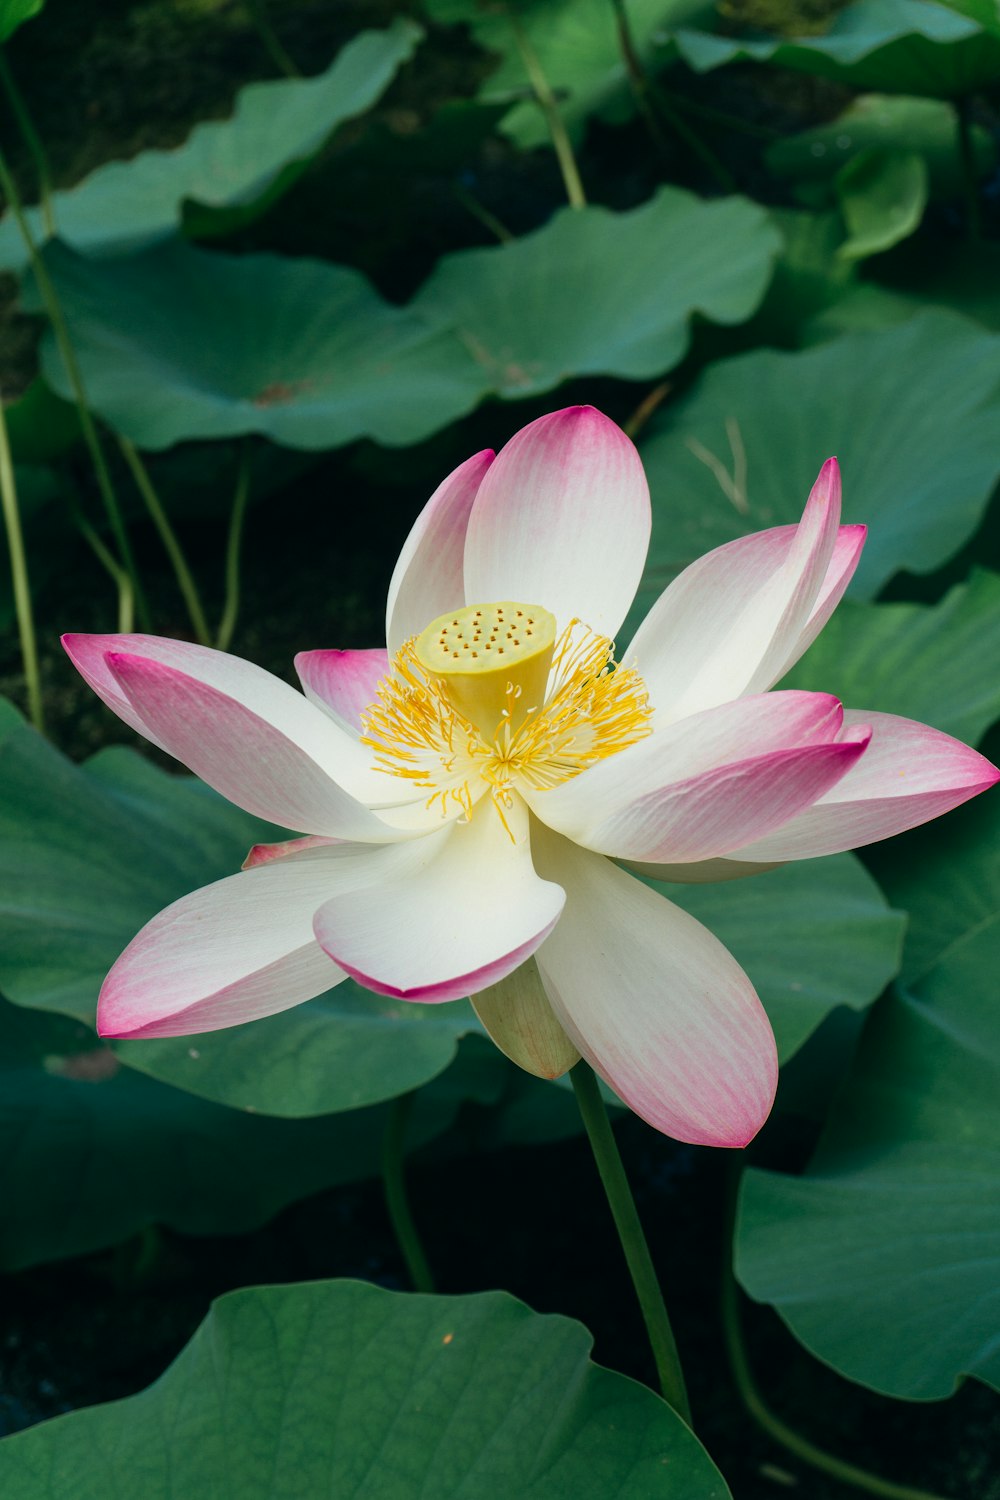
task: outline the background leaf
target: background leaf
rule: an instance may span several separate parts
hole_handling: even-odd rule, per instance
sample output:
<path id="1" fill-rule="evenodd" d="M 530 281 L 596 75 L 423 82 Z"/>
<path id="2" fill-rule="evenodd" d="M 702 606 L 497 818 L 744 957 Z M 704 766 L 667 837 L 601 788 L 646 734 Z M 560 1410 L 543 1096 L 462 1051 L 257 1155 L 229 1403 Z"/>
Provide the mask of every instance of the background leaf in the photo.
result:
<path id="1" fill-rule="evenodd" d="M 704 1450 L 679 1418 L 647 1388 L 588 1362 L 588 1333 L 571 1319 L 537 1314 L 502 1292 L 450 1298 L 394 1294 L 358 1282 L 322 1282 L 236 1291 L 219 1300 L 180 1358 L 154 1386 L 139 1396 L 65 1416 L 0 1442 L 0 1476 L 8 1500 L 121 1500 L 134 1495 L 135 1475 L 142 1474 L 144 1500 L 192 1500 L 235 1490 L 247 1500 L 288 1500 L 308 1493 L 311 1500 L 372 1496 L 406 1500 L 432 1495 L 438 1500 L 566 1500 L 594 1490 L 621 1500 L 643 1500 L 666 1489 L 684 1500 L 724 1500 L 729 1492 Z"/>
<path id="2" fill-rule="evenodd" d="M 188 222 L 201 233 L 227 232 L 273 203 L 278 184 L 283 192 L 341 123 L 363 112 L 380 96 L 402 63 L 411 57 L 423 33 L 413 22 L 399 18 L 387 30 L 363 32 L 348 43 L 327 70 L 315 77 L 252 83 L 240 92 L 231 119 L 202 123 L 176 150 L 145 151 L 131 160 L 106 163 L 69 190 L 53 195 L 53 207 L 60 240 L 86 254 L 109 255 L 131 252 L 171 235 L 179 224 L 185 203 L 207 210 L 239 209 L 238 218 L 200 213 Z M 20 269 L 28 259 L 17 227 L 9 214 L 0 225 L 0 269 Z M 39 209 L 27 214 L 37 244 L 48 238 Z"/>
<path id="3" fill-rule="evenodd" d="M 628 624 L 637 625 L 668 580 L 701 553 L 742 534 L 798 519 L 822 461 L 838 452 L 844 477 L 844 520 L 869 524 L 869 536 L 851 587 L 855 597 L 870 598 L 899 568 L 928 573 L 950 558 L 975 530 L 1000 472 L 1000 454 L 994 437 L 1000 404 L 1000 341 L 954 315 L 927 312 L 888 330 L 844 335 L 800 354 L 760 350 L 712 365 L 689 393 L 652 422 L 641 449 L 653 497 L 653 532 L 647 570 Z M 724 471 L 721 484 L 712 462 Z"/>
<path id="4" fill-rule="evenodd" d="M 928 199 L 928 173 L 923 157 L 912 151 L 871 151 L 858 154 L 836 176 L 837 191 L 848 234 L 838 253 L 847 260 L 859 260 L 889 249 L 916 231 L 920 224 Z"/>

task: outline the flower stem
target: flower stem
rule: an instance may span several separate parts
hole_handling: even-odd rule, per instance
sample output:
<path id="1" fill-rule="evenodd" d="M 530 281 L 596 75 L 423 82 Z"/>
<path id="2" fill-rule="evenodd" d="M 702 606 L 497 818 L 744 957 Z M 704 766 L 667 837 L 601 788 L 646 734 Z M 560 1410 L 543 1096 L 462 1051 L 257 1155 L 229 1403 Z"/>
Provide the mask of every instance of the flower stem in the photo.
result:
<path id="1" fill-rule="evenodd" d="M 100 563 L 108 573 L 118 590 L 118 633 L 131 634 L 134 624 L 133 598 L 130 578 L 82 514 L 74 495 L 64 487 L 64 498 L 74 523 Z"/>
<path id="2" fill-rule="evenodd" d="M 0 497 L 9 553 L 15 606 L 27 692 L 29 714 L 34 727 L 44 734 L 44 719 L 39 668 L 30 589 L 11 452 L 3 409 L 0 403 Z"/>
<path id="3" fill-rule="evenodd" d="M 966 234 L 970 242 L 978 242 L 982 236 L 982 224 L 975 154 L 975 145 L 969 99 L 965 97 L 956 101 L 955 108 L 959 149 L 961 162 L 966 210 Z"/>
<path id="4" fill-rule="evenodd" d="M 569 203 L 576 210 L 588 206 L 573 149 L 554 94 L 537 55 L 518 17 L 509 8 L 506 12 L 518 52 L 524 65 L 535 98 L 545 117 Z"/>
<path id="5" fill-rule="evenodd" d="M 582 1059 L 571 1071 L 570 1075 L 579 1109 L 618 1233 L 649 1336 L 663 1399 L 691 1426 L 691 1412 L 676 1345 L 663 1296 L 595 1074 Z"/>
<path id="6" fill-rule="evenodd" d="M 434 1290 L 433 1277 L 410 1211 L 404 1180 L 404 1148 L 406 1127 L 416 1092 L 412 1091 L 394 1099 L 391 1104 L 383 1138 L 381 1162 L 386 1201 L 395 1236 L 415 1290 L 431 1294 Z"/>
<path id="7" fill-rule="evenodd" d="M 767 1435 L 804 1462 L 844 1484 L 886 1500 L 942 1500 L 932 1493 L 883 1479 L 818 1447 L 772 1413 L 765 1403 L 755 1383 L 743 1339 L 739 1305 L 739 1292 L 731 1264 L 731 1235 L 725 1251 L 721 1295 L 721 1316 L 726 1349 L 734 1381 L 747 1412 Z"/>
<path id="8" fill-rule="evenodd" d="M 179 542 L 153 485 L 147 469 L 135 447 L 126 437 L 119 435 L 118 439 L 120 450 L 129 468 L 171 563 L 179 589 L 184 599 L 190 621 L 198 641 L 204 645 L 210 644 L 211 637 L 197 588 Z"/>
<path id="9" fill-rule="evenodd" d="M 265 0 L 250 0 L 249 10 L 251 21 L 272 61 L 280 72 L 291 78 L 300 78 L 302 74 L 280 41 L 272 26 L 266 11 Z"/>
<path id="10" fill-rule="evenodd" d="M 43 224 L 47 237 L 55 234 L 55 221 L 52 203 L 52 185 L 50 168 L 43 144 L 22 96 L 16 84 L 3 48 L 0 46 L 0 81 L 18 125 L 22 137 L 33 159 L 38 180 L 39 196 Z"/>
<path id="11" fill-rule="evenodd" d="M 128 538 L 96 427 L 88 405 L 82 376 L 59 299 L 43 258 L 39 252 L 26 217 L 17 188 L 2 152 L 0 152 L 0 184 L 28 252 L 31 265 L 73 393 L 85 442 L 89 451 L 98 485 L 115 541 L 145 628 L 149 628 L 149 618 L 140 586 Z"/>
<path id="12" fill-rule="evenodd" d="M 240 559 L 243 525 L 250 489 L 250 448 L 245 442 L 241 445 L 238 471 L 226 550 L 225 573 L 225 601 L 216 641 L 217 650 L 227 650 L 232 640 L 238 616 L 240 597 Z"/>

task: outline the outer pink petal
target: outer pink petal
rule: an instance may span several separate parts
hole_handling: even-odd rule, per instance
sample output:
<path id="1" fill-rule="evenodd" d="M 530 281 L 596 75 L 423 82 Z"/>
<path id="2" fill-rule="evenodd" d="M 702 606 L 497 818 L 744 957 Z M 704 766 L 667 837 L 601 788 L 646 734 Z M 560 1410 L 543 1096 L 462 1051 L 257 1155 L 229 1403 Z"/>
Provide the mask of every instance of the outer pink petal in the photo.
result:
<path id="1" fill-rule="evenodd" d="M 641 670 L 659 718 L 675 720 L 740 696 L 765 691 L 783 674 L 819 630 L 849 581 L 864 537 L 854 528 L 839 528 L 840 500 L 839 472 L 833 459 L 823 467 L 798 526 L 773 528 L 720 547 L 692 564 L 665 590 L 641 626 L 625 656 Z"/>
<path id="2" fill-rule="evenodd" d="M 554 927 L 565 900 L 560 886 L 539 879 L 534 870 L 527 838 L 527 816 L 522 807 L 504 813 L 519 842 L 513 843 L 488 797 L 478 804 L 470 824 L 453 828 L 439 856 L 419 876 L 333 898 L 315 914 L 315 936 L 334 960 L 360 983 L 378 993 L 412 1001 L 437 1002 L 461 998 L 496 983 L 531 955 Z"/>
<path id="3" fill-rule="evenodd" d="M 482 481 L 495 456 L 492 450 L 485 450 L 468 459 L 443 481 L 421 512 L 405 542 L 390 581 L 387 602 L 386 635 L 389 653 L 394 654 L 407 639 L 421 632 L 436 616 L 465 603 L 463 568 L 465 537 L 472 506 Z"/>
<path id="4" fill-rule="evenodd" d="M 598 825 L 585 841 L 589 848 L 624 859 L 681 862 L 713 859 L 782 826 L 837 784 L 864 753 L 871 734 L 866 727 L 848 732 L 839 742 L 776 752 L 731 764 L 650 793 Z"/>
<path id="5" fill-rule="evenodd" d="M 259 816 L 287 827 L 339 838 L 389 842 L 401 837 L 333 780 L 337 757 L 325 755 L 324 732 L 335 738 L 341 731 L 289 687 L 288 694 L 316 721 L 295 739 L 236 699 L 175 668 L 143 657 L 109 651 L 106 662 L 125 698 L 161 745 L 232 802 Z"/>
<path id="6" fill-rule="evenodd" d="M 361 650 L 320 649 L 297 654 L 294 663 L 307 698 L 330 715 L 339 726 L 355 737 L 359 736 L 361 715 L 375 700 L 378 686 L 389 670 L 388 653 L 382 648 Z"/>
<path id="7" fill-rule="evenodd" d="M 642 573 L 650 534 L 650 503 L 644 472 L 634 445 L 614 423 L 591 407 L 572 407 L 538 419 L 521 430 L 504 447 L 484 479 L 470 517 L 465 546 L 465 595 L 468 602 L 514 600 L 540 605 L 554 613 L 560 628 L 576 617 L 599 633 L 613 637 L 629 609 Z"/>
<path id="8" fill-rule="evenodd" d="M 311 848 L 219 881 L 172 904 L 147 924 L 119 958 L 103 985 L 98 1008 L 98 1029 L 102 1035 L 141 1037 L 183 1035 L 222 1028 L 279 1012 L 318 995 L 347 977 L 314 940 L 314 911 L 335 892 L 395 878 L 401 869 L 417 870 L 431 859 L 441 841 L 440 836 L 414 843 L 378 849 L 354 845 Z"/>
<path id="9" fill-rule="evenodd" d="M 586 1059 L 630 1107 L 656 1129 L 683 1141 L 740 1148 L 757 1133 L 771 1109 L 777 1080 L 777 1056 L 770 1024 L 749 979 L 717 939 L 692 917 L 605 860 L 547 832 L 537 840 L 539 866 L 549 878 L 558 879 L 566 891 L 565 915 L 535 957 L 556 1016 Z"/>
<path id="10" fill-rule="evenodd" d="M 733 861 L 779 862 L 834 853 L 884 839 L 943 814 L 1000 781 L 1000 771 L 981 755 L 953 738 L 920 723 L 885 714 L 850 711 L 844 716 L 848 724 L 869 723 L 874 735 L 863 759 L 814 805 L 779 830 L 731 853 Z"/>
<path id="11" fill-rule="evenodd" d="M 653 734 L 554 788 L 529 794 L 532 809 L 543 822 L 578 842 L 589 843 L 589 835 L 607 819 L 628 808 L 648 795 L 749 758 L 837 741 L 843 726 L 843 707 L 833 695 L 795 691 L 781 691 L 739 699 L 661 727 L 655 718 Z"/>

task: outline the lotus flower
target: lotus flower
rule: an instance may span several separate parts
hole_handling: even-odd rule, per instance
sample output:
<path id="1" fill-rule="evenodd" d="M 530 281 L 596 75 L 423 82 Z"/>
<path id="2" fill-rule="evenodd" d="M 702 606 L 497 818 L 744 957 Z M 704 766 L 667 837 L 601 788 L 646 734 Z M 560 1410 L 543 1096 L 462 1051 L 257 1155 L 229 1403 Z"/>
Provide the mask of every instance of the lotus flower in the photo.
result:
<path id="1" fill-rule="evenodd" d="M 778 1066 L 770 1024 L 748 977 L 711 932 L 632 873 L 670 881 L 726 878 L 879 840 L 944 812 L 993 784 L 1000 773 L 973 750 L 926 726 L 879 712 L 845 710 L 835 696 L 772 689 L 820 631 L 846 588 L 864 544 L 865 528 L 840 525 L 840 479 L 834 459 L 824 465 L 798 525 L 773 528 L 721 546 L 689 567 L 662 594 L 624 653 L 612 645 L 641 579 L 651 526 L 648 490 L 636 448 L 612 422 L 591 408 L 571 408 L 531 422 L 500 451 L 474 455 L 443 482 L 417 519 L 392 575 L 387 606 L 387 650 L 306 652 L 295 659 L 305 695 L 246 661 L 205 648 L 146 635 L 68 636 L 64 644 L 84 678 L 123 720 L 247 811 L 308 836 L 252 850 L 243 871 L 177 901 L 138 933 L 101 989 L 97 1024 L 105 1037 L 161 1037 L 212 1030 L 276 1013 L 320 994 L 349 975 L 377 994 L 430 1004 L 470 995 L 488 1032 L 520 1065 L 556 1077 L 582 1055 L 632 1109 L 660 1131 L 689 1142 L 741 1147 L 759 1130 L 772 1104 Z"/>

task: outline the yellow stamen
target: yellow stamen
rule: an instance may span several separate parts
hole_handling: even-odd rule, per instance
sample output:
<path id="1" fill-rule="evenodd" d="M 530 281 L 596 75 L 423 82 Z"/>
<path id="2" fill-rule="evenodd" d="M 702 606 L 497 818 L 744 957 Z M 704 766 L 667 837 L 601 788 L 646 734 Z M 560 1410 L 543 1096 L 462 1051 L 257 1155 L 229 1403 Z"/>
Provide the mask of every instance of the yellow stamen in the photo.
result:
<path id="1" fill-rule="evenodd" d="M 402 646 L 375 702 L 363 717 L 363 742 L 374 750 L 378 768 L 429 792 L 428 807 L 438 803 L 443 816 L 458 809 L 469 819 L 479 798 L 489 791 L 502 820 L 518 790 L 545 791 L 649 735 L 651 714 L 645 686 L 636 669 L 615 663 L 612 643 L 574 620 L 555 641 L 553 616 L 535 607 L 507 603 L 466 608 L 434 622 L 420 637 Z M 520 611 L 533 621 L 530 648 L 527 633 L 512 635 L 509 656 L 504 618 L 504 670 L 497 670 L 491 648 L 488 667 L 464 645 L 470 620 L 484 621 L 496 639 L 500 611 Z M 536 645 L 535 624 L 541 627 L 541 645 Z"/>

